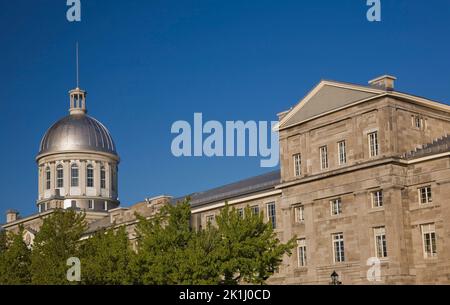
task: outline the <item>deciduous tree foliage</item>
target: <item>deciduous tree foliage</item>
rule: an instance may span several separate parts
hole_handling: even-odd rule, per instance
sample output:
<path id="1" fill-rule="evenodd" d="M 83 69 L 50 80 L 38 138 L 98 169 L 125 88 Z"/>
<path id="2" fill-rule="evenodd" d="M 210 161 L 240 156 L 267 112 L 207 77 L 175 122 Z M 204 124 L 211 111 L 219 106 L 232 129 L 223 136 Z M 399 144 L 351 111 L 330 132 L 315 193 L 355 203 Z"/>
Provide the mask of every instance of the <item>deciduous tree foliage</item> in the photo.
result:
<path id="1" fill-rule="evenodd" d="M 84 213 L 78 213 L 74 210 L 57 210 L 45 219 L 42 226 L 35 237 L 31 259 L 32 283 L 46 285 L 60 285 L 69 284 L 66 277 L 68 268 L 67 261 L 70 257 L 80 257 L 79 249 L 80 245 L 79 241 L 86 229 L 85 217 Z"/>
<path id="2" fill-rule="evenodd" d="M 226 205 L 216 218 L 216 223 L 207 225 L 204 229 L 197 230 L 191 226 L 191 212 L 189 199 L 176 205 L 165 205 L 155 216 L 148 219 L 138 215 L 138 223 L 136 231 L 137 239 L 136 248 L 132 247 L 125 227 L 116 227 L 98 232 L 88 238 L 81 239 L 86 230 L 85 214 L 71 210 L 57 210 L 45 219 L 30 251 L 23 241 L 23 232 L 7 236 L 0 232 L 0 284 L 33 284 L 56 285 L 69 284 L 66 275 L 69 268 L 66 264 L 69 257 L 78 257 L 81 261 L 81 284 L 101 285 L 151 284 L 155 285 L 204 284 L 239 284 L 243 283 L 262 284 L 269 278 L 280 264 L 284 255 L 290 255 L 294 245 L 294 238 L 285 244 L 281 243 L 269 223 L 265 223 L 262 214 L 254 215 L 250 208 L 246 208 L 243 215 Z"/>
<path id="3" fill-rule="evenodd" d="M 130 246 L 128 236 L 124 227 L 116 229 L 101 230 L 82 243 L 80 250 L 81 254 L 82 278 L 82 283 L 90 285 L 125 285 L 134 283 L 131 275 L 130 264 L 132 258 L 135 254 Z"/>
<path id="4" fill-rule="evenodd" d="M 21 228 L 18 234 L 12 233 L 7 234 L 4 232 L 0 232 L 0 285 L 20 285 L 29 284 L 31 281 L 30 264 L 31 266 L 31 252 L 23 240 L 23 229 Z"/>
<path id="5" fill-rule="evenodd" d="M 286 254 L 290 255 L 294 244 L 294 238 L 286 244 L 280 243 L 270 224 L 264 223 L 262 214 L 254 215 L 249 207 L 245 211 L 243 217 L 235 210 L 226 205 L 218 216 L 216 226 L 209 224 L 204 230 L 196 231 L 191 228 L 190 223 L 191 216 L 189 202 L 186 201 L 175 206 L 165 206 L 157 217 L 150 219 L 141 218 L 138 227 L 139 242 L 137 260 L 134 265 L 135 273 L 139 275 L 139 282 L 145 284 L 237 284 L 243 282 L 257 284 L 262 284 L 270 277 L 282 261 L 282 257 Z"/>

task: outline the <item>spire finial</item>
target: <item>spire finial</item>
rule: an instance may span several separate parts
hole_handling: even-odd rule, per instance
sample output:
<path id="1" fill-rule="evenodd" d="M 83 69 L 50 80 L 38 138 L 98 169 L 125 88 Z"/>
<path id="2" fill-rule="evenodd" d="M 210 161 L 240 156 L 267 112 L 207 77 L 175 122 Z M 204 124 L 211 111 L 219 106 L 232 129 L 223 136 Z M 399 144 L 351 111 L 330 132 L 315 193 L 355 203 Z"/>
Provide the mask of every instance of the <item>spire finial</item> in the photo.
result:
<path id="1" fill-rule="evenodd" d="M 79 44 L 77 40 L 76 45 L 76 70 L 77 84 L 77 88 L 79 88 Z"/>
<path id="2" fill-rule="evenodd" d="M 86 95 L 87 93 L 79 87 L 79 45 L 77 41 L 76 43 L 76 77 L 77 87 L 69 92 L 70 98 L 70 107 L 69 111 L 71 115 L 84 114 L 87 112 L 86 105 Z"/>

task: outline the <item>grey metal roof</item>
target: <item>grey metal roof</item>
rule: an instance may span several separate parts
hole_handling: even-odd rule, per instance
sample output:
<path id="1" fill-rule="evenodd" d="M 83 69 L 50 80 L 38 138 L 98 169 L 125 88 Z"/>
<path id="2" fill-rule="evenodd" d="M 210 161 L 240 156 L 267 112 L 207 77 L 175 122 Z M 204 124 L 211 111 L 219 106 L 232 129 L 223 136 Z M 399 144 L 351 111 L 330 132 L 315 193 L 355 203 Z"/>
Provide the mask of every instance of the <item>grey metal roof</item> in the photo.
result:
<path id="1" fill-rule="evenodd" d="M 191 206 L 198 206 L 220 201 L 225 201 L 234 198 L 259 192 L 266 190 L 273 189 L 275 185 L 279 184 L 281 179 L 279 170 L 269 173 L 243 180 L 230 184 L 202 192 L 192 194 L 177 198 L 172 199 L 172 204 L 182 201 L 187 197 L 191 197 Z"/>
<path id="2" fill-rule="evenodd" d="M 450 151 L 450 135 L 446 135 L 442 137 L 438 139 L 437 139 L 431 143 L 422 146 L 422 147 L 410 152 L 406 153 L 403 157 L 407 159 L 413 159 L 417 158 L 431 155 Z"/>
<path id="3" fill-rule="evenodd" d="M 49 153 L 55 153 L 69 151 L 85 150 L 103 152 L 109 153 L 117 155 L 115 144 L 109 132 L 105 126 L 94 118 L 84 114 L 74 114 L 67 116 L 55 123 L 45 134 L 41 141 L 39 155 Z"/>

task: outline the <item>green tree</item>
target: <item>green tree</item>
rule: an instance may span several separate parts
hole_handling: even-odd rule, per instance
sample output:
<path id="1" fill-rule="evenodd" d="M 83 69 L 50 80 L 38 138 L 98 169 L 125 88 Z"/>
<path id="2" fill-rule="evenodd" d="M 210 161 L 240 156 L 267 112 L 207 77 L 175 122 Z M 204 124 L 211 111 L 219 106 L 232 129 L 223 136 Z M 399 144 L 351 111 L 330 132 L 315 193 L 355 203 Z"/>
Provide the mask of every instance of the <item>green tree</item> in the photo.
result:
<path id="1" fill-rule="evenodd" d="M 5 232 L 1 233 L 0 240 L 0 285 L 17 285 L 30 284 L 31 280 L 31 274 L 30 270 L 31 260 L 31 251 L 27 246 L 23 240 L 23 228 L 20 228 L 20 230 L 17 234 L 13 233 L 8 233 L 8 236 Z"/>
<path id="2" fill-rule="evenodd" d="M 127 233 L 124 226 L 117 229 L 102 230 L 96 233 L 90 238 L 83 242 L 81 249 L 82 283 L 90 285 L 123 285 L 132 284 L 133 281 L 131 276 L 130 263 L 135 253 L 131 248 Z"/>
<path id="3" fill-rule="evenodd" d="M 6 251 L 7 247 L 6 248 L 7 242 L 7 235 L 5 230 L 0 229 L 0 255 L 1 255 Z"/>
<path id="4" fill-rule="evenodd" d="M 31 259 L 32 281 L 33 284 L 51 285 L 58 285 L 69 284 L 66 277 L 66 274 L 69 267 L 65 264 L 70 257 L 79 257 L 79 241 L 86 228 L 85 215 L 74 210 L 63 210 L 59 209 L 54 211 L 51 215 L 44 219 L 42 227 L 35 237 Z"/>
<path id="5" fill-rule="evenodd" d="M 137 283 L 142 284 L 164 285 L 177 284 L 183 282 L 184 275 L 179 269 L 181 264 L 186 260 L 183 256 L 186 248 L 193 237 L 193 232 L 190 227 L 190 204 L 186 201 L 175 206 L 169 205 L 162 207 L 158 214 L 148 219 L 138 216 L 139 222 L 137 226 L 138 246 L 138 254 L 133 263 L 133 272 Z"/>
<path id="6" fill-rule="evenodd" d="M 280 242 L 270 224 L 264 222 L 262 215 L 254 215 L 250 208 L 245 209 L 244 218 L 235 210 L 226 205 L 217 218 L 217 225 L 209 225 L 203 230 L 195 231 L 190 227 L 191 214 L 189 200 L 174 206 L 170 205 L 163 207 L 159 214 L 152 218 L 148 219 L 140 217 L 137 230 L 138 236 L 138 253 L 133 264 L 134 274 L 137 282 L 141 284 L 234 284 L 245 283 L 262 284 L 271 276 L 282 261 L 282 257 L 286 254 L 290 255 L 294 245 L 294 238 L 284 245 Z"/>
<path id="7" fill-rule="evenodd" d="M 223 279 L 222 283 L 230 285 L 237 284 L 241 282 L 256 284 L 263 284 L 275 271 L 281 263 L 284 255 L 291 255 L 291 252 L 295 245 L 295 237 L 285 244 L 281 243 L 273 229 L 271 224 L 265 222 L 262 213 L 258 214 L 254 214 L 248 206 L 244 211 L 243 217 L 233 208 L 232 210 L 227 204 L 216 218 L 218 230 L 221 237 L 221 242 L 219 251 L 221 275 Z"/>

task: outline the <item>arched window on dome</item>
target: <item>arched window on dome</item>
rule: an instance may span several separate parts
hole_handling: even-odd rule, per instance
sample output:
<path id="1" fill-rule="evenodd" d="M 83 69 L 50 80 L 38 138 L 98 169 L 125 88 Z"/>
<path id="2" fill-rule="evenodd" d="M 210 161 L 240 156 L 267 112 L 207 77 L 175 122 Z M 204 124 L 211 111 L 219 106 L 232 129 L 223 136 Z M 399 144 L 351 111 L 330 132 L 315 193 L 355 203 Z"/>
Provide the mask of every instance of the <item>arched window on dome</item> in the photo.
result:
<path id="1" fill-rule="evenodd" d="M 64 186 L 64 173 L 63 166 L 60 164 L 59 164 L 56 169 L 56 173 L 57 177 L 56 181 L 57 183 L 57 188 L 63 188 Z"/>
<path id="2" fill-rule="evenodd" d="M 94 169 L 92 165 L 90 164 L 88 165 L 87 166 L 87 175 L 86 186 L 89 187 L 94 187 Z"/>
<path id="3" fill-rule="evenodd" d="M 51 186 L 51 172 L 50 167 L 46 167 L 46 190 L 50 190 Z"/>
<path id="4" fill-rule="evenodd" d="M 102 166 L 100 172 L 100 183 L 101 189 L 105 189 L 106 187 L 106 171 L 104 166 Z"/>
<path id="5" fill-rule="evenodd" d="M 71 169 L 71 186 L 74 187 L 78 187 L 79 185 L 79 169 L 77 164 L 72 164 Z"/>

